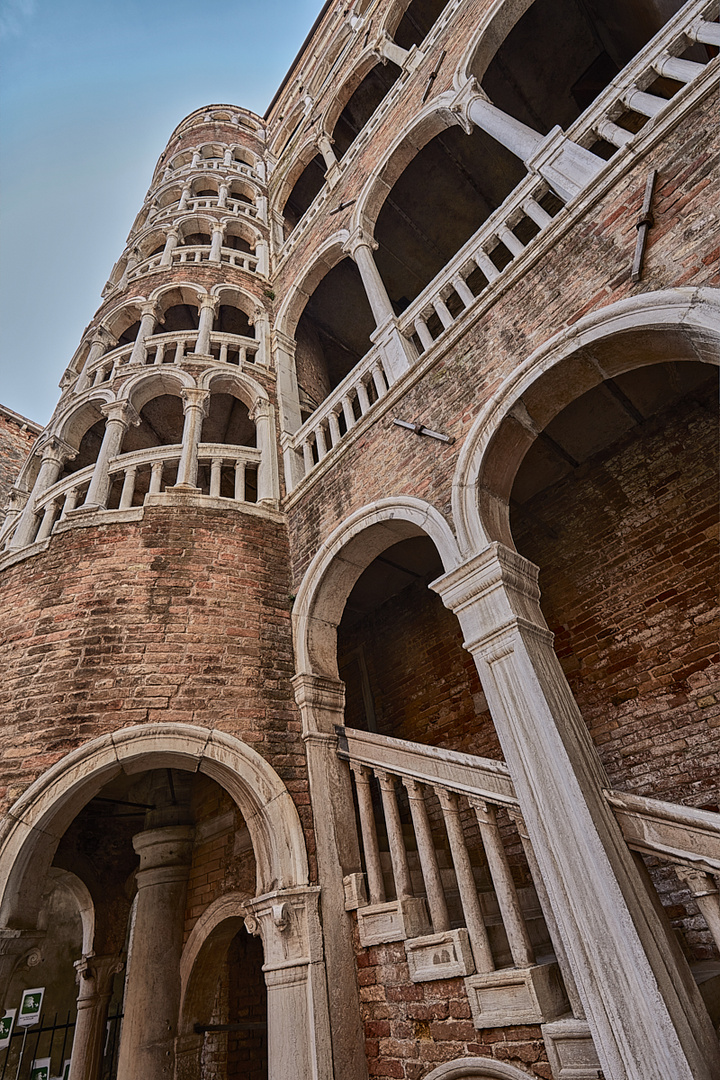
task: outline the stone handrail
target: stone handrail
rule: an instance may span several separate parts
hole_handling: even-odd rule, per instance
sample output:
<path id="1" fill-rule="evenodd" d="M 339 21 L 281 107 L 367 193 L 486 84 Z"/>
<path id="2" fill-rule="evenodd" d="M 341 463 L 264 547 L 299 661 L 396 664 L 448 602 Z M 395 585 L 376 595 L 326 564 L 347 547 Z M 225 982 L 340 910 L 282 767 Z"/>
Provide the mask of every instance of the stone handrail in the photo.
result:
<path id="1" fill-rule="evenodd" d="M 207 210 L 218 211 L 222 213 L 241 213 L 253 219 L 259 218 L 260 214 L 258 208 L 255 204 L 236 199 L 230 194 L 227 199 L 225 205 L 219 205 L 217 195 L 189 198 L 182 213 L 191 213 L 200 210 Z M 156 224 L 162 218 L 180 213 L 178 200 L 159 208 L 148 217 L 148 223 Z"/>
<path id="2" fill-rule="evenodd" d="M 629 846 L 634 850 L 668 860 L 696 867 L 708 873 L 720 874 L 720 814 L 631 794 L 608 791 L 606 796 Z"/>
<path id="3" fill-rule="evenodd" d="M 149 273 L 188 263 L 210 263 L 210 245 L 177 246 L 171 253 L 171 260 L 170 264 L 164 264 L 162 252 L 149 257 L 138 264 L 128 273 L 127 277 L 130 282 Z M 219 263 L 215 260 L 214 265 L 230 265 L 251 272 L 256 270 L 258 259 L 254 254 L 240 251 L 222 246 Z"/>
<path id="4" fill-rule="evenodd" d="M 197 341 L 198 332 L 194 330 L 154 334 L 145 338 L 145 358 L 142 366 L 158 366 L 170 363 L 180 363 L 194 354 L 190 351 Z M 217 361 L 241 367 L 248 363 L 253 363 L 261 343 L 257 339 L 234 334 L 212 331 L 210 335 L 211 350 Z M 112 379 L 120 367 L 127 364 L 133 351 L 134 342 L 109 350 L 89 367 L 87 373 L 91 386 L 97 386 Z"/>
<path id="5" fill-rule="evenodd" d="M 316 409 L 297 431 L 290 437 L 288 445 L 302 455 L 305 475 L 309 473 L 375 403 L 387 393 L 391 380 L 384 364 L 382 351 L 375 345 Z"/>

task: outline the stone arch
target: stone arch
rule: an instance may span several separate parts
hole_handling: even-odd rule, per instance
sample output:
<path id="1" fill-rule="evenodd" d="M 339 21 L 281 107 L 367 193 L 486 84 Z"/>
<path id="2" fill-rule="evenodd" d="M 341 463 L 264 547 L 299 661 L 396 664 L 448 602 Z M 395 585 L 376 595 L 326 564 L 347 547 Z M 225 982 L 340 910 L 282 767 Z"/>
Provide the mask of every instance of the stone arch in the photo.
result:
<path id="1" fill-rule="evenodd" d="M 272 208 L 282 216 L 289 198 L 292 193 L 296 183 L 305 170 L 319 153 L 316 134 L 314 132 L 299 148 L 297 152 L 292 155 L 287 169 L 275 192 L 272 203 Z"/>
<path id="2" fill-rule="evenodd" d="M 251 412 L 259 402 L 268 403 L 268 395 L 262 386 L 244 374 L 211 368 L 205 371 L 198 382 L 199 387 L 217 393 L 229 393 L 243 401 Z"/>
<path id="3" fill-rule="evenodd" d="M 229 893 L 216 899 L 200 916 L 191 931 L 182 953 L 180 964 L 181 992 L 178 1032 L 180 1038 L 193 1033 L 195 1023 L 212 1007 L 214 996 L 213 992 L 222 959 L 232 939 L 243 927 L 245 918 L 249 911 L 246 897 L 238 893 Z"/>
<path id="4" fill-rule="evenodd" d="M 54 426 L 54 432 L 70 446 L 77 450 L 85 432 L 102 418 L 101 406 L 114 400 L 114 396 L 111 391 L 97 388 L 92 393 L 82 404 L 78 405 L 73 402 L 68 410 L 63 413 L 57 420 Z"/>
<path id="5" fill-rule="evenodd" d="M 167 224 L 163 226 L 155 224 L 145 231 L 136 241 L 134 246 L 140 260 L 144 260 L 153 254 L 157 254 L 164 248 L 169 227 Z"/>
<path id="6" fill-rule="evenodd" d="M 431 505 L 412 497 L 399 497 L 381 500 L 360 509 L 343 522 L 324 542 L 308 567 L 298 592 L 293 611 L 293 624 L 297 670 L 298 674 L 315 674 L 337 679 L 336 630 L 352 587 L 364 569 L 389 546 L 411 536 L 426 535 L 434 542 L 446 573 L 460 563 L 460 552 L 452 530 L 442 515 Z"/>
<path id="7" fill-rule="evenodd" d="M 179 369 L 168 367 L 164 370 L 140 374 L 130 380 L 123 386 L 120 399 L 129 402 L 138 414 L 151 398 L 167 394 L 179 397 L 183 389 L 195 387 L 196 383 L 192 375 Z"/>
<path id="8" fill-rule="evenodd" d="M 299 126 L 306 114 L 306 109 L 304 104 L 299 104 L 282 125 L 274 139 L 271 148 L 276 155 L 280 157 L 286 148 L 292 135 Z"/>
<path id="9" fill-rule="evenodd" d="M 528 1074 L 512 1065 L 486 1058 L 471 1057 L 447 1062 L 439 1066 L 426 1076 L 425 1080 L 514 1080 L 527 1080 Z"/>
<path id="10" fill-rule="evenodd" d="M 514 547 L 509 524 L 508 500 L 513 480 L 523 456 L 540 431 L 570 402 L 609 377 L 662 360 L 698 360 L 717 365 L 720 336 L 720 290 L 677 288 L 627 298 L 585 316 L 544 343 L 515 369 L 477 418 L 460 453 L 453 484 L 452 506 L 461 548 L 470 555 L 495 540 Z"/>
<path id="11" fill-rule="evenodd" d="M 290 289 L 280 307 L 276 320 L 276 326 L 289 337 L 293 337 L 303 310 L 315 289 L 324 276 L 347 256 L 344 246 L 350 235 L 348 231 L 344 229 L 334 234 L 323 243 L 300 281 Z"/>
<path id="12" fill-rule="evenodd" d="M 148 301 L 144 295 L 136 295 L 125 299 L 110 311 L 102 316 L 101 327 L 105 328 L 117 341 L 130 326 L 140 319 L 142 305 Z"/>
<path id="13" fill-rule="evenodd" d="M 242 310 L 250 319 L 254 317 L 260 306 L 257 298 L 239 286 L 225 282 L 212 287 L 210 295 L 216 298 L 220 304 L 232 304 Z"/>
<path id="14" fill-rule="evenodd" d="M 453 95 L 448 92 L 434 99 L 418 112 L 413 121 L 395 140 L 386 153 L 384 158 L 362 189 L 353 212 L 350 232 L 362 227 L 367 231 L 372 231 L 383 204 L 395 183 L 417 153 L 439 133 L 457 123 L 457 118 L 450 108 Z"/>
<path id="15" fill-rule="evenodd" d="M 535 0 L 495 0 L 490 8 L 484 13 L 478 26 L 457 69 L 455 77 L 455 85 L 459 88 L 474 74 L 476 78 L 481 79 L 504 40 L 520 19 L 530 7 Z"/>
<path id="16" fill-rule="evenodd" d="M 218 220 L 206 214 L 189 214 L 177 220 L 175 224 L 182 242 L 186 236 L 190 235 L 197 232 L 207 231 L 208 236 L 212 234 L 212 226 L 217 223 Z"/>
<path id="17" fill-rule="evenodd" d="M 369 49 L 362 54 L 353 67 L 340 88 L 331 100 L 321 120 L 321 130 L 331 137 L 336 124 L 345 107 L 355 91 L 364 79 L 377 64 L 381 63 L 376 53 Z"/>
<path id="18" fill-rule="evenodd" d="M 53 888 L 60 888 L 71 895 L 77 906 L 82 926 L 82 953 L 86 956 L 92 954 L 94 946 L 95 932 L 95 907 L 92 895 L 86 884 L 77 875 L 66 869 L 59 867 L 51 867 L 49 877 Z"/>
<path id="19" fill-rule="evenodd" d="M 211 191 L 216 198 L 219 192 L 220 180 L 214 171 L 202 170 L 193 176 L 190 182 L 190 198 L 208 197 L 206 193 L 206 189 Z"/>
<path id="20" fill-rule="evenodd" d="M 172 723 L 123 728 L 92 740 L 60 759 L 36 780 L 11 807 L 0 826 L 0 923 L 20 930 L 34 927 L 38 909 L 37 884 L 45 879 L 59 841 L 78 813 L 109 781 L 121 774 L 156 768 L 173 768 L 205 774 L 222 786 L 235 801 L 250 831 L 257 866 L 257 895 L 308 883 L 308 866 L 303 834 L 295 804 L 277 773 L 257 752 L 228 733 L 184 724 Z"/>
<path id="21" fill-rule="evenodd" d="M 254 250 L 259 241 L 263 240 L 264 238 L 259 228 L 253 224 L 252 220 L 246 217 L 241 217 L 233 215 L 228 215 L 220 218 L 220 223 L 224 225 L 226 230 L 226 235 L 233 235 L 242 237 Z"/>

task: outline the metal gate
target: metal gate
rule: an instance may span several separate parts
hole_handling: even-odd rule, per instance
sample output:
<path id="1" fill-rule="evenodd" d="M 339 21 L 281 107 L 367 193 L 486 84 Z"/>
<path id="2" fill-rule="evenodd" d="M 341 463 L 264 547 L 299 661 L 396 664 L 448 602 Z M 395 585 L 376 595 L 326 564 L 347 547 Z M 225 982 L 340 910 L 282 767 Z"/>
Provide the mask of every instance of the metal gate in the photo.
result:
<path id="1" fill-rule="evenodd" d="M 0 1080 L 30 1080 L 34 1062 L 51 1059 L 50 1077 L 65 1080 L 69 1074 L 69 1064 L 76 1021 L 69 1012 L 65 1020 L 61 1020 L 56 1012 L 51 1021 L 46 1014 L 42 1014 L 38 1023 L 31 1028 L 14 1028 L 8 1047 L 0 1053 Z M 121 1006 L 117 1007 L 109 1013 L 103 1059 L 99 1080 L 115 1080 L 117 1068 L 117 1058 L 122 1015 Z"/>

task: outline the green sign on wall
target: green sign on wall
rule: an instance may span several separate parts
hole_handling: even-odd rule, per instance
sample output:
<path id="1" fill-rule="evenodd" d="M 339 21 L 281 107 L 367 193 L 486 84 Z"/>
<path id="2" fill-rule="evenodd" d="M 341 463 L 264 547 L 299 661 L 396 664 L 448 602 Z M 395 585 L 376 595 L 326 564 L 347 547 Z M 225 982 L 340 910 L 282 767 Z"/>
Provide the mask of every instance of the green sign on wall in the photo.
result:
<path id="1" fill-rule="evenodd" d="M 50 1068 L 51 1060 L 49 1057 L 44 1059 L 37 1059 L 33 1061 L 30 1074 L 30 1080 L 50 1080 Z"/>
<path id="2" fill-rule="evenodd" d="M 37 1023 L 40 1015 L 45 987 L 25 990 L 22 996 L 19 1013 L 17 1020 L 18 1026 L 26 1027 L 30 1027 Z"/>
<path id="3" fill-rule="evenodd" d="M 0 1049 L 4 1049 L 8 1047 L 10 1042 L 16 1010 L 7 1010 L 4 1015 L 0 1018 Z"/>

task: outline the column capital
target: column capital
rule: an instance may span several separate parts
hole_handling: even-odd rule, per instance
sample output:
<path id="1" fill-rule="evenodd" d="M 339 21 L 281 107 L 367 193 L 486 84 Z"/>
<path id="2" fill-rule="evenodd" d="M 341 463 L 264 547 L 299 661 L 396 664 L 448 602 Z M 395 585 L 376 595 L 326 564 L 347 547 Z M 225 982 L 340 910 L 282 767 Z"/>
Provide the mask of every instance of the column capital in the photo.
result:
<path id="1" fill-rule="evenodd" d="M 118 339 L 105 325 L 100 325 L 94 329 L 90 338 L 90 345 L 101 344 L 107 347 L 114 347 L 117 343 Z"/>
<path id="2" fill-rule="evenodd" d="M 203 417 L 207 416 L 211 394 L 210 391 L 198 388 L 185 387 L 181 391 L 181 398 L 183 402 L 183 410 L 185 414 L 191 409 L 201 409 Z"/>
<path id="3" fill-rule="evenodd" d="M 37 447 L 37 452 L 40 456 L 43 463 L 47 461 L 62 465 L 67 460 L 72 460 L 77 456 L 78 450 L 56 435 L 50 435 L 41 445 Z"/>
<path id="4" fill-rule="evenodd" d="M 199 311 L 206 309 L 211 309 L 214 313 L 219 305 L 219 297 L 208 294 L 205 294 L 199 297 L 198 304 Z M 215 231 L 216 226 L 213 226 L 213 231 Z"/>
<path id="5" fill-rule="evenodd" d="M 348 238 L 343 245 L 343 251 L 354 259 L 356 258 L 356 253 L 359 248 L 366 248 L 371 252 L 377 249 L 379 245 L 373 236 L 372 232 L 359 225 Z"/>
<path id="6" fill-rule="evenodd" d="M 122 971 L 125 965 L 122 957 L 117 954 L 99 956 L 92 953 L 81 956 L 80 960 L 74 962 L 79 990 L 79 1002 L 100 995 L 111 993 L 112 981 L 114 975 Z"/>
<path id="7" fill-rule="evenodd" d="M 297 674 L 290 680 L 293 686 L 296 702 L 300 708 L 305 706 L 312 707 L 328 708 L 342 713 L 345 701 L 345 683 L 338 679 L 312 674 Z"/>
<path id="8" fill-rule="evenodd" d="M 159 307 L 157 301 L 145 301 L 140 306 L 141 319 L 150 316 L 157 319 L 159 312 Z"/>
<path id="9" fill-rule="evenodd" d="M 124 400 L 122 401 L 109 402 L 100 406 L 100 410 L 106 418 L 108 422 L 118 422 L 123 424 L 126 428 L 130 426 L 138 426 L 141 421 L 140 417 L 129 401 Z"/>
<path id="10" fill-rule="evenodd" d="M 212 232 L 219 232 L 224 234 L 226 226 L 226 224 L 222 222 L 214 222 L 212 225 Z"/>
<path id="11" fill-rule="evenodd" d="M 250 409 L 248 414 L 250 419 L 254 422 L 270 419 L 271 411 L 271 406 L 269 401 L 264 398 L 258 398 Z"/>
<path id="12" fill-rule="evenodd" d="M 471 134 L 476 126 L 470 116 L 470 107 L 473 101 L 478 100 L 490 102 L 488 95 L 484 92 L 475 77 L 471 77 L 460 88 L 450 104 L 449 109 L 460 126 L 464 129 L 467 134 Z"/>

